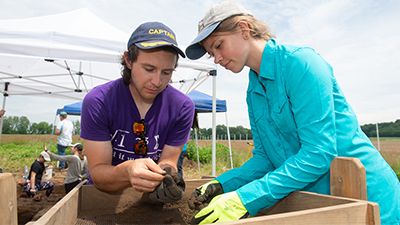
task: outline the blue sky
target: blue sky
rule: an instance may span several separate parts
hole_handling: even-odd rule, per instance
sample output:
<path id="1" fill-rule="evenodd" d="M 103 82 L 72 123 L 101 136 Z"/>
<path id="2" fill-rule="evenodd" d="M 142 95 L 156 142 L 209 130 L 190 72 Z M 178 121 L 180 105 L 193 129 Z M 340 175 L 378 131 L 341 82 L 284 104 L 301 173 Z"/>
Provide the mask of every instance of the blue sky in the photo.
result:
<path id="1" fill-rule="evenodd" d="M 286 0 L 279 1 L 259 0 L 237 0 L 235 1 L 254 13 L 255 17 L 267 23 L 272 29 L 278 43 L 309 46 L 315 49 L 334 69 L 335 75 L 348 100 L 356 113 L 360 124 L 395 121 L 400 118 L 400 30 L 400 1 L 391 0 L 383 1 L 357 0 Z M 16 19 L 47 15 L 70 11 L 85 7 L 101 19 L 124 32 L 129 34 L 140 24 L 147 21 L 162 21 L 175 31 L 179 45 L 188 45 L 196 35 L 198 21 L 211 6 L 221 1 L 203 0 L 168 0 L 160 1 L 116 0 L 112 1 L 100 0 L 84 0 L 54 1 L 38 0 L 32 1 L 0 0 L 0 19 Z M 217 98 L 226 100 L 228 109 L 228 126 L 240 125 L 249 128 L 245 98 L 247 86 L 247 68 L 238 74 L 234 74 L 218 66 L 217 87 Z M 75 101 L 40 97 L 11 96 L 6 99 L 7 116 L 27 116 L 32 123 L 44 121 L 54 123 L 56 109 Z M 211 114 L 203 114 L 199 116 L 200 127 L 211 127 Z M 212 81 L 209 79 L 196 89 L 208 94 L 212 93 Z M 217 124 L 225 124 L 225 114 L 217 114 Z M 71 121 L 80 118 L 70 116 Z"/>

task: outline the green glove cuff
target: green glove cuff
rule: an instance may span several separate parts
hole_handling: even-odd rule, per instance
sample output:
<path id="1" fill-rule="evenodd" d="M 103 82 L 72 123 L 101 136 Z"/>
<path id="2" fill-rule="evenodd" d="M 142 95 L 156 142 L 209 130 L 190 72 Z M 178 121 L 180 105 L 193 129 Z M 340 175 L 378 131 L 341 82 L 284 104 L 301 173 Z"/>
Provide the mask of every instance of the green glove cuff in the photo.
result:
<path id="1" fill-rule="evenodd" d="M 209 205 L 198 212 L 192 219 L 191 223 L 204 224 L 219 222 L 224 222 L 242 219 L 242 218 L 246 218 L 250 215 L 247 210 L 244 206 L 241 200 L 236 191 L 225 193 L 226 194 L 219 195 L 213 198 Z"/>
<path id="2" fill-rule="evenodd" d="M 203 195 L 205 192 L 207 188 L 210 184 L 214 184 L 219 183 L 218 180 L 214 179 L 214 180 L 208 182 L 204 184 L 197 188 L 199 191 L 200 189 L 200 195 Z"/>

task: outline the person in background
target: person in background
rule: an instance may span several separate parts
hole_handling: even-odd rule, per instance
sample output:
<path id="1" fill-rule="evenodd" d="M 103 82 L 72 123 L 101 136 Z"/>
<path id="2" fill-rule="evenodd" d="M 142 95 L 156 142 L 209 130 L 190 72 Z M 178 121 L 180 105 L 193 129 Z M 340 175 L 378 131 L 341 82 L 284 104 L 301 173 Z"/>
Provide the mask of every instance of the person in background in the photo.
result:
<path id="1" fill-rule="evenodd" d="M 67 120 L 67 113 L 65 112 L 61 112 L 60 115 L 60 122 L 57 124 L 55 134 L 58 135 L 58 141 L 57 145 L 58 155 L 63 156 L 65 156 L 65 152 L 68 146 L 72 143 L 73 125 L 71 121 Z M 59 168 L 61 172 L 65 167 L 65 161 L 59 161 Z"/>
<path id="2" fill-rule="evenodd" d="M 185 143 L 182 150 L 178 160 L 177 166 L 178 172 L 183 178 L 183 173 L 182 166 L 184 159 L 187 153 L 187 143 Z"/>
<path id="3" fill-rule="evenodd" d="M 189 59 L 197 59 L 207 53 L 214 58 L 214 62 L 235 73 L 239 73 L 246 66 L 250 68 L 246 101 L 254 144 L 253 157 L 239 168 L 235 168 L 222 174 L 215 179 L 197 188 L 192 194 L 189 200 L 190 207 L 199 209 L 209 203 L 193 217 L 192 223 L 208 223 L 230 221 L 256 215 L 259 211 L 270 207 L 293 191 L 299 190 L 330 195 L 330 164 L 335 157 L 357 157 L 365 167 L 367 186 L 367 200 L 378 203 L 382 224 L 400 224 L 400 183 L 394 172 L 361 129 L 358 123 L 355 113 L 346 99 L 333 73 L 332 67 L 318 54 L 312 48 L 278 44 L 265 23 L 255 19 L 251 12 L 232 1 L 225 1 L 212 7 L 201 19 L 198 26 L 198 35 L 185 51 Z"/>
<path id="4" fill-rule="evenodd" d="M 42 151 L 39 156 L 39 158 L 34 161 L 30 168 L 29 175 L 24 184 L 24 190 L 27 194 L 27 196 L 32 198 L 36 196 L 38 192 L 39 191 L 46 190 L 45 197 L 48 198 L 52 192 L 54 188 L 54 183 L 52 182 L 48 182 L 42 181 L 42 177 L 44 172 L 45 172 L 45 164 L 44 164 L 47 160 L 47 162 L 51 161 L 51 160 L 48 154 L 44 151 Z"/>
<path id="5" fill-rule="evenodd" d="M 2 117 L 4 115 L 6 111 L 3 109 L 1 109 L 0 112 L 0 117 Z"/>
<path id="6" fill-rule="evenodd" d="M 44 148 L 45 152 L 49 154 L 51 158 L 55 160 L 68 162 L 67 174 L 65 178 L 65 190 L 67 194 L 76 186 L 83 180 L 87 178 L 88 165 L 86 157 L 84 153 L 83 147 L 80 143 L 76 143 L 71 146 L 71 152 L 73 155 L 60 156 L 56 154 L 52 153 L 47 149 L 46 144 L 44 144 Z"/>
<path id="7" fill-rule="evenodd" d="M 89 166 L 89 183 L 93 183 L 99 189 L 109 191 L 118 191 L 130 185 L 138 191 L 148 193 L 152 200 L 164 202 L 170 202 L 178 200 L 184 195 L 184 182 L 182 177 L 178 177 L 179 182 L 163 182 L 177 176 L 177 161 L 184 145 L 189 140 L 194 111 L 194 103 L 189 97 L 168 84 L 174 71 L 178 64 L 179 55 L 185 57 L 184 53 L 178 48 L 175 33 L 161 22 L 147 22 L 140 25 L 132 34 L 127 45 L 127 49 L 121 58 L 122 70 L 122 78 L 107 83 L 94 88 L 84 97 L 81 115 L 81 136 L 84 144 Z"/>

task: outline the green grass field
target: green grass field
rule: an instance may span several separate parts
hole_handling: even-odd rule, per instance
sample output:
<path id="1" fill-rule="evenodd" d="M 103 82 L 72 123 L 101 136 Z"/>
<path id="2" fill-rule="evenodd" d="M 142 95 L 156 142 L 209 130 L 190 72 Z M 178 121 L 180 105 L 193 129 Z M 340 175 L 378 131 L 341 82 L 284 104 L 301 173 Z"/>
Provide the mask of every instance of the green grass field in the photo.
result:
<path id="1" fill-rule="evenodd" d="M 26 166 L 30 167 L 34 160 L 38 158 L 41 151 L 43 151 L 43 140 L 19 140 L 1 144 L 0 149 L 0 166 L 4 172 L 17 173 L 23 173 L 24 167 Z M 185 178 L 198 179 L 203 175 L 211 175 L 212 168 L 211 161 L 211 146 L 199 147 L 199 157 L 201 165 L 201 171 L 199 172 L 197 168 L 193 168 L 184 170 Z M 399 152 L 396 150 L 398 145 L 400 145 L 400 138 L 381 138 L 379 141 L 387 146 L 396 146 L 394 147 L 384 147 L 394 149 L 381 152 L 385 159 L 393 169 L 399 178 L 400 180 L 400 171 Z M 216 171 L 217 176 L 231 168 L 230 155 L 229 148 L 223 144 L 217 143 L 217 148 L 216 152 L 217 156 Z M 235 149 L 233 146 L 232 151 L 233 167 L 239 167 L 247 160 L 247 151 L 244 149 Z M 197 153 L 195 143 L 192 141 L 188 141 L 188 147 L 187 158 L 197 162 Z M 52 152 L 57 153 L 56 144 L 53 142 L 52 146 L 48 149 Z M 56 168 L 56 162 L 52 161 L 53 168 Z M 377 142 L 376 138 L 370 140 L 373 142 Z M 66 154 L 70 154 L 70 150 L 67 150 Z"/>
<path id="2" fill-rule="evenodd" d="M 2 144 L 0 147 L 0 166 L 3 170 L 3 172 L 7 172 L 14 173 L 23 172 L 25 166 L 28 166 L 28 170 L 36 158 L 39 158 L 40 153 L 43 151 L 43 141 L 27 141 L 23 140 L 21 141 L 16 141 L 8 143 Z M 57 153 L 56 145 L 52 145 L 49 149 L 52 153 L 53 152 Z M 51 161 L 52 166 L 55 168 L 57 162 Z"/>

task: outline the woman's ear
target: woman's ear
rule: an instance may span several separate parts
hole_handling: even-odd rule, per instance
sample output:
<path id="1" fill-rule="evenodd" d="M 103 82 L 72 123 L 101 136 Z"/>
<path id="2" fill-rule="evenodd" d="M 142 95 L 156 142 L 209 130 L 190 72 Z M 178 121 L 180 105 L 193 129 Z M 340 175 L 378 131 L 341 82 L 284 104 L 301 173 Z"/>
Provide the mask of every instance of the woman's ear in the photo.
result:
<path id="1" fill-rule="evenodd" d="M 240 21 L 237 23 L 237 27 L 238 29 L 241 33 L 243 38 L 246 40 L 250 37 L 250 30 L 248 26 L 248 23 L 244 21 Z"/>
<path id="2" fill-rule="evenodd" d="M 131 62 L 128 57 L 127 55 L 128 53 L 126 50 L 123 55 L 125 62 L 127 68 L 131 70 Z"/>

